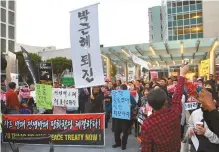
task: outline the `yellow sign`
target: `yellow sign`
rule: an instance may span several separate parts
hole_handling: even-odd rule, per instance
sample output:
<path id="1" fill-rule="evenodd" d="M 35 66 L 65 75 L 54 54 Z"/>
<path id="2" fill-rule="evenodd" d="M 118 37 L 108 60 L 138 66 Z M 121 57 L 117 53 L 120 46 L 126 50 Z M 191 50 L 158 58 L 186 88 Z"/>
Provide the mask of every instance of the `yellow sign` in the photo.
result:
<path id="1" fill-rule="evenodd" d="M 202 60 L 200 66 L 200 76 L 208 76 L 209 75 L 210 65 L 210 60 L 208 59 L 206 60 Z"/>
<path id="2" fill-rule="evenodd" d="M 193 76 L 195 76 L 195 73 L 194 72 L 190 72 L 188 73 L 187 73 L 186 77 L 188 80 L 192 80 Z"/>

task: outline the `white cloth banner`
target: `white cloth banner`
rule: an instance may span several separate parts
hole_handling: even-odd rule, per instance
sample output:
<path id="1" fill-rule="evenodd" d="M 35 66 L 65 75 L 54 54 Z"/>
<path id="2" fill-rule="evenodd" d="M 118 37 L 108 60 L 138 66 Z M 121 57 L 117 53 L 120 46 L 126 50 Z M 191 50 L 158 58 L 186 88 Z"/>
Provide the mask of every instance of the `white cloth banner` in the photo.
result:
<path id="1" fill-rule="evenodd" d="M 71 50 L 72 53 L 73 71 L 75 83 L 75 87 L 78 88 L 82 88 L 95 86 L 104 84 L 104 77 L 102 61 L 100 49 L 99 38 L 98 15 L 98 4 L 94 5 L 93 5 L 76 10 L 71 12 L 70 23 Z"/>
<path id="2" fill-rule="evenodd" d="M 129 51 L 130 57 L 131 55 L 132 61 L 136 64 L 142 65 L 140 66 L 147 68 L 145 69 L 149 69 L 148 63 L 135 55 L 130 52 Z"/>
<path id="3" fill-rule="evenodd" d="M 188 102 L 190 103 L 185 103 L 185 110 L 190 110 L 197 109 L 198 105 L 198 102 Z"/>
<path id="4" fill-rule="evenodd" d="M 11 78 L 11 82 L 17 83 L 16 84 L 17 89 L 19 86 L 18 74 L 14 73 L 10 73 Z"/>
<path id="5" fill-rule="evenodd" d="M 79 94 L 78 93 L 78 89 L 72 88 L 53 88 L 52 91 L 52 102 L 53 106 L 72 107 L 79 107 L 78 98 Z"/>

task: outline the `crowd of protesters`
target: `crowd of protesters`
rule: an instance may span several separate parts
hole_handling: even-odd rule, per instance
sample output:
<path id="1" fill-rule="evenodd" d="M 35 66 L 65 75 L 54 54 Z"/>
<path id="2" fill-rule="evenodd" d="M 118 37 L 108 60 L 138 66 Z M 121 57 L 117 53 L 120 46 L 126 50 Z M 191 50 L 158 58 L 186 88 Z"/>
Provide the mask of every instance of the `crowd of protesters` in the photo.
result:
<path id="1" fill-rule="evenodd" d="M 34 91 L 34 86 L 16 89 L 16 84 L 12 82 L 8 84 L 8 89 L 6 93 L 6 104 L 1 103 L 2 113 L 13 114 L 33 114 L 37 113 L 46 114 L 61 114 L 84 113 L 105 113 L 105 128 L 109 127 L 108 123 L 112 116 L 112 101 L 111 90 L 130 90 L 130 99 L 131 119 L 127 120 L 112 118 L 112 133 L 114 131 L 115 143 L 112 147 L 114 148 L 121 147 L 124 151 L 126 148 L 128 137 L 134 129 L 134 136 L 138 136 L 139 127 L 137 117 L 139 111 L 143 112 L 147 117 L 144 121 L 141 127 L 141 152 L 179 152 L 181 148 L 181 141 L 185 141 L 186 138 L 192 146 L 192 151 L 207 152 L 216 152 L 219 148 L 219 115 L 217 110 L 218 96 L 218 90 L 217 83 L 213 79 L 213 75 L 209 75 L 209 80 L 205 81 L 201 78 L 194 76 L 192 81 L 187 80 L 185 77 L 188 71 L 188 67 L 185 66 L 180 69 L 180 76 L 167 78 L 153 79 L 149 82 L 146 82 L 139 80 L 129 82 L 118 80 L 114 82 L 107 80 L 105 86 L 96 86 L 92 88 L 87 88 L 79 89 L 79 107 L 59 107 L 55 106 L 52 110 L 44 109 L 40 109 L 34 110 L 36 106 L 34 99 L 31 95 L 31 91 Z M 185 104 L 192 94 L 200 104 L 196 109 L 189 110 L 189 120 L 186 121 L 187 112 L 185 109 Z M 199 149 L 195 151 L 195 147 L 190 139 L 195 134 L 199 141 Z M 54 88 L 61 88 L 62 86 L 56 83 L 55 82 Z M 188 121 L 188 128 L 186 132 L 184 127 Z M 67 88 L 74 88 L 74 86 L 68 86 Z M 192 87 L 188 84 L 192 82 Z M 122 132 L 122 139 L 120 136 Z"/>

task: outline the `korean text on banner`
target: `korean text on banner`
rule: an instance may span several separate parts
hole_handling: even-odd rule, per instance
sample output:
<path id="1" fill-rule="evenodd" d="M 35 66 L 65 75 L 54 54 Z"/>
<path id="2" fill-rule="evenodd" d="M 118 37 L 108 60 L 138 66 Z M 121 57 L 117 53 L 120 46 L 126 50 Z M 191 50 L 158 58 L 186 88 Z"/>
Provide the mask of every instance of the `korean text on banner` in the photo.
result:
<path id="1" fill-rule="evenodd" d="M 53 92 L 52 95 L 52 104 L 55 106 L 60 106 L 65 107 L 63 106 L 72 107 L 79 107 L 78 98 L 78 89 L 70 88 L 53 88 L 52 91 Z"/>
<path id="2" fill-rule="evenodd" d="M 128 90 L 112 90 L 112 117 L 115 118 L 130 120 L 131 113 L 130 102 L 130 91 Z"/>
<path id="3" fill-rule="evenodd" d="M 48 109 L 52 109 L 52 87 L 51 85 L 37 84 L 36 87 L 36 101 L 37 107 Z"/>
<path id="4" fill-rule="evenodd" d="M 78 88 L 82 88 L 100 85 L 104 85 L 104 76 L 103 72 L 101 54 L 100 49 L 99 38 L 98 15 L 98 4 L 94 5 L 93 5 L 76 10 L 71 12 L 70 23 L 71 50 L 73 55 L 72 56 L 73 68 L 75 72 L 74 73 L 75 87 Z"/>
<path id="5" fill-rule="evenodd" d="M 42 137 L 51 136 L 53 144 L 58 145 L 88 145 L 105 146 L 104 115 L 102 112 L 101 114 L 80 114 L 58 115 L 15 115 L 3 115 L 3 142 L 12 142 L 14 137 Z M 48 141 L 44 140 L 22 140 L 18 143 L 33 144 L 48 144 Z"/>
<path id="6" fill-rule="evenodd" d="M 207 60 L 203 60 L 201 61 L 200 70 L 200 76 L 205 76 L 209 75 L 210 67 L 210 61 L 208 58 Z"/>
<path id="7" fill-rule="evenodd" d="M 185 103 L 185 110 L 193 110 L 198 108 L 198 102 L 188 102 L 190 103 Z"/>

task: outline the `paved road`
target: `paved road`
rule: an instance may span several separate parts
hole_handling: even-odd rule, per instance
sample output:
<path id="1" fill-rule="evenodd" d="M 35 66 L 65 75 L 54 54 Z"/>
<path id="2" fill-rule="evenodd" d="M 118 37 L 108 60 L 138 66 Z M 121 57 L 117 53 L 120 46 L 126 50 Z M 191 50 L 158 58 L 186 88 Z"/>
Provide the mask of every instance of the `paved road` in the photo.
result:
<path id="1" fill-rule="evenodd" d="M 121 148 L 112 149 L 112 144 L 114 144 L 114 137 L 112 131 L 111 133 L 111 129 L 106 129 L 106 137 L 105 142 L 106 140 L 106 146 L 102 148 L 90 148 L 72 147 L 55 147 L 55 152 L 92 152 L 121 152 Z M 47 146 L 40 146 L 20 145 L 19 148 L 20 152 L 49 152 L 49 147 Z M 136 138 L 132 135 L 130 135 L 128 140 L 127 149 L 123 152 L 138 152 L 139 144 L 137 143 Z M 10 148 L 8 146 L 4 145 L 2 145 L 1 149 L 3 150 L 0 152 L 11 152 Z"/>

